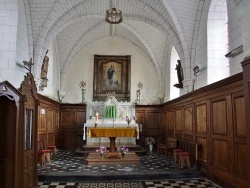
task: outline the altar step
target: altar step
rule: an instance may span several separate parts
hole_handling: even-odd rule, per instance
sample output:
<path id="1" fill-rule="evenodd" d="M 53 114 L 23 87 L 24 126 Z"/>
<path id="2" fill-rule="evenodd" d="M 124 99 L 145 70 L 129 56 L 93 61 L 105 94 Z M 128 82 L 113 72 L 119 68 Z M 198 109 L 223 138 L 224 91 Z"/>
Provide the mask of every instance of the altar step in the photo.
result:
<path id="1" fill-rule="evenodd" d="M 96 148 L 97 149 L 101 146 L 105 146 L 108 150 L 109 148 L 109 143 L 105 143 L 101 144 L 92 144 L 84 145 L 84 146 L 79 148 L 76 150 L 76 154 L 79 156 L 86 156 L 90 153 L 96 152 Z M 138 155 L 141 155 L 146 154 L 147 151 L 142 147 L 138 145 L 134 144 L 130 144 L 129 146 L 128 144 L 124 146 L 126 146 L 126 148 L 128 148 L 130 152 L 134 152 Z M 116 148 L 118 147 L 122 147 L 125 145 L 116 144 Z"/>

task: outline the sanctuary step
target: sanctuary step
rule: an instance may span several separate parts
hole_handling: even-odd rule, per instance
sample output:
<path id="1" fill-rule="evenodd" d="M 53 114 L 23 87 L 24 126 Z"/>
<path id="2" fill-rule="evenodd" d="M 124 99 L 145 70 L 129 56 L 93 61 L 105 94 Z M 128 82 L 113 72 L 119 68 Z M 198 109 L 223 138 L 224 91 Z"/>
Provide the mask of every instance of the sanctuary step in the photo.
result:
<path id="1" fill-rule="evenodd" d="M 103 143 L 101 144 L 92 144 L 84 145 L 84 146 L 79 148 L 76 150 L 76 154 L 79 156 L 86 156 L 90 153 L 96 152 L 96 148 L 97 149 L 101 146 L 105 146 L 108 150 L 110 146 L 109 143 Z M 138 145 L 134 144 L 129 145 L 129 144 L 124 145 L 120 144 L 116 144 L 116 148 L 118 147 L 122 147 L 124 146 L 129 149 L 130 152 L 134 152 L 138 155 L 142 154 L 146 154 L 147 151 L 142 147 Z"/>

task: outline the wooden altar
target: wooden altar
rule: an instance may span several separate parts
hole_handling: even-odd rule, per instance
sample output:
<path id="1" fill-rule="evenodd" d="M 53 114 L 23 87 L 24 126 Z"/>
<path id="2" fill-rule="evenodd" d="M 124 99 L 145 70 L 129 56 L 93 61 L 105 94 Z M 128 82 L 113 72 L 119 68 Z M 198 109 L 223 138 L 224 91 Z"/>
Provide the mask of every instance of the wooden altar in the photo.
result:
<path id="1" fill-rule="evenodd" d="M 102 164 L 100 165 L 107 164 L 105 165 L 112 164 L 138 164 L 140 163 L 140 159 L 135 152 L 130 152 L 126 153 L 125 157 L 123 158 L 116 152 L 115 145 L 115 139 L 118 137 L 137 137 L 138 133 L 136 128 L 128 127 L 118 127 L 114 128 L 110 127 L 96 127 L 94 128 L 89 128 L 88 133 L 89 137 L 108 137 L 110 140 L 110 149 L 109 153 L 104 157 L 106 158 L 101 158 L 99 153 L 89 153 L 89 154 L 86 160 L 88 165 L 95 165 Z"/>
<path id="2" fill-rule="evenodd" d="M 110 151 L 106 156 L 106 158 L 120 158 L 119 154 L 116 152 L 115 147 L 115 141 L 117 137 L 137 137 L 137 133 L 138 135 L 136 128 L 127 127 L 129 128 L 119 127 L 111 128 L 107 127 L 103 127 L 99 128 L 100 127 L 96 127 L 94 128 L 90 128 L 88 131 L 89 138 L 90 137 L 108 137 L 110 140 Z"/>

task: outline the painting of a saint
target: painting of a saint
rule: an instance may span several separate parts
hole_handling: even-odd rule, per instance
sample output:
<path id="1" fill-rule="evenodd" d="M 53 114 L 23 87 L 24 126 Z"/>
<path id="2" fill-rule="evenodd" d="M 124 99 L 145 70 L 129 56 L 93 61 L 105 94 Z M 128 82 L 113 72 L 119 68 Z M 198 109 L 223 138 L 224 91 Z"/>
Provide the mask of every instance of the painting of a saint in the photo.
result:
<path id="1" fill-rule="evenodd" d="M 103 71 L 103 75 L 104 89 L 107 90 L 120 90 L 121 88 L 121 65 L 118 63 L 114 62 L 110 62 L 103 65 L 104 66 Z"/>

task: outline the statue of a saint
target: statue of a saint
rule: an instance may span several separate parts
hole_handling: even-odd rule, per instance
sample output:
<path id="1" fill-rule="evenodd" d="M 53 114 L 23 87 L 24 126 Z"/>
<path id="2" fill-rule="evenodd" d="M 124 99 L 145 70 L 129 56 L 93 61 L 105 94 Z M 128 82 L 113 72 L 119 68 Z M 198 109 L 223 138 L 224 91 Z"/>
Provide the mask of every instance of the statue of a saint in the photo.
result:
<path id="1" fill-rule="evenodd" d="M 41 79 L 47 79 L 48 67 L 49 61 L 49 57 L 47 56 L 48 50 L 47 50 L 43 60 L 43 62 L 41 70 Z"/>
<path id="2" fill-rule="evenodd" d="M 178 83 L 178 84 L 173 85 L 178 88 L 183 88 L 183 82 L 182 81 L 184 80 L 183 71 L 181 64 L 181 61 L 179 60 L 177 60 L 177 62 L 175 70 L 177 71 Z"/>

